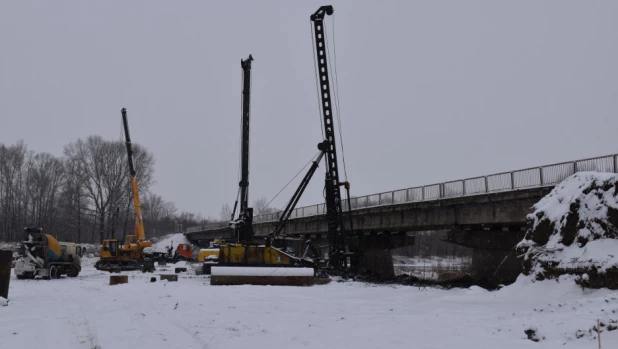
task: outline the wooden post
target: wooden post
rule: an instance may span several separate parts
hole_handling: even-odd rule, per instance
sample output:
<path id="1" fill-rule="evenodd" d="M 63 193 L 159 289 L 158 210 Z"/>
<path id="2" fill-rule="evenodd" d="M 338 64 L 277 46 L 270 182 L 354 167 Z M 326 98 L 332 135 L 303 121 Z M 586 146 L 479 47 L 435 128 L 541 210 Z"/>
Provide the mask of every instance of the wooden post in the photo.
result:
<path id="1" fill-rule="evenodd" d="M 172 282 L 178 281 L 178 275 L 174 274 L 161 274 L 160 276 L 160 280 L 166 280 Z"/>
<path id="2" fill-rule="evenodd" d="M 598 318 L 597 322 L 597 326 L 598 342 L 598 348 L 601 349 L 601 336 L 600 332 L 601 334 L 600 325 L 600 321 Z"/>
<path id="3" fill-rule="evenodd" d="M 12 251 L 8 250 L 0 250 L 0 297 L 8 299 L 9 284 L 11 275 Z"/>
<path id="4" fill-rule="evenodd" d="M 128 283 L 128 275 L 111 275 L 110 277 L 110 281 L 109 285 L 113 285 L 122 284 Z"/>

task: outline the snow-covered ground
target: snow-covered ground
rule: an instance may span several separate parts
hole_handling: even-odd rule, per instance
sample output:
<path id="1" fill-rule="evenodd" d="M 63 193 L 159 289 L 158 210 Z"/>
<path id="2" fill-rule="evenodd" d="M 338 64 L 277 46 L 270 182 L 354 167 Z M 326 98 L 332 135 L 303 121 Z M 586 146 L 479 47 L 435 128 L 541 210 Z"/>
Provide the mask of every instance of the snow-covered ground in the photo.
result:
<path id="1" fill-rule="evenodd" d="M 533 283 L 530 277 L 520 276 L 517 282 L 498 291 L 490 292 L 477 287 L 447 290 L 406 286 L 378 285 L 355 282 L 332 282 L 326 285 L 306 287 L 242 286 L 210 286 L 208 275 L 181 274 L 177 283 L 158 280 L 152 284 L 149 279 L 162 271 L 151 273 L 129 272 L 129 284 L 109 286 L 109 274 L 93 269 L 94 260 L 84 260 L 84 270 L 77 279 L 65 278 L 58 280 L 11 280 L 8 306 L 0 306 L 0 335 L 2 348 L 33 348 L 42 346 L 61 348 L 132 348 L 299 348 L 451 348 L 455 349 L 512 348 L 597 348 L 595 333 L 591 331 L 598 318 L 605 324 L 602 336 L 603 348 L 618 348 L 618 330 L 607 331 L 607 327 L 618 324 L 618 292 L 606 290 L 582 290 L 566 276 L 560 279 Z M 536 343 L 528 339 L 524 331 L 534 329 L 540 341 Z"/>

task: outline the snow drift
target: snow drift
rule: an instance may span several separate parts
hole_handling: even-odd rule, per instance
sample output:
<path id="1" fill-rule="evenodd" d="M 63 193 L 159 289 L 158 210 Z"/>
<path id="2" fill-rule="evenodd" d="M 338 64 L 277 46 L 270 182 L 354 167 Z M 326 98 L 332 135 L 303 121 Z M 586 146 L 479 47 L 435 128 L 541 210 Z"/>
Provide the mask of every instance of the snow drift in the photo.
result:
<path id="1" fill-rule="evenodd" d="M 523 256 L 524 275 L 532 275 L 538 280 L 555 277 L 565 274 L 579 275 L 578 282 L 589 287 L 607 287 L 618 290 L 618 174 L 610 173 L 580 172 L 569 177 L 557 186 L 545 197 L 534 206 L 534 212 L 527 217 L 529 226 L 526 236 L 518 245 L 518 250 Z"/>

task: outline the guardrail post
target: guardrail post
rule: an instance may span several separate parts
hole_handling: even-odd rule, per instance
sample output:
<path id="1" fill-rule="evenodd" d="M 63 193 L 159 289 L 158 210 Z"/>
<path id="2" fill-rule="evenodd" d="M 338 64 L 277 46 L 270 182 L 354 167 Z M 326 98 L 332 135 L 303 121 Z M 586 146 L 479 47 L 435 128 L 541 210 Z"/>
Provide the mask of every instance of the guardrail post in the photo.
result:
<path id="1" fill-rule="evenodd" d="M 544 183 L 543 176 L 543 167 L 539 167 L 539 171 L 540 183 L 541 187 Z"/>
<path id="2" fill-rule="evenodd" d="M 486 175 L 484 178 L 485 188 L 485 192 L 487 193 L 489 192 L 488 187 L 488 178 Z"/>
<path id="3" fill-rule="evenodd" d="M 439 185 L 439 192 L 440 198 L 443 198 L 444 196 L 444 185 L 445 184 L 441 183 Z"/>
<path id="4" fill-rule="evenodd" d="M 462 182 L 463 193 L 462 196 L 465 196 L 466 194 L 466 182 L 464 179 Z"/>
<path id="5" fill-rule="evenodd" d="M 391 204 L 394 204 L 395 203 L 394 196 L 394 192 L 395 191 L 391 192 Z"/>
<path id="6" fill-rule="evenodd" d="M 511 189 L 514 190 L 515 188 L 514 172 L 512 172 L 510 173 L 511 181 Z"/>
<path id="7" fill-rule="evenodd" d="M 302 207 L 301 214 L 302 217 L 305 217 L 305 207 Z"/>
<path id="8" fill-rule="evenodd" d="M 405 202 L 409 202 L 409 189 L 406 189 Z"/>
<path id="9" fill-rule="evenodd" d="M 575 162 L 577 161 L 573 162 L 573 174 L 577 173 L 577 162 Z"/>
<path id="10" fill-rule="evenodd" d="M 614 155 L 616 156 L 613 156 L 613 163 L 614 173 L 618 173 L 618 156 Z"/>
<path id="11" fill-rule="evenodd" d="M 426 200 L 425 199 L 425 186 L 423 186 L 422 188 L 421 186 L 422 197 L 422 201 Z"/>

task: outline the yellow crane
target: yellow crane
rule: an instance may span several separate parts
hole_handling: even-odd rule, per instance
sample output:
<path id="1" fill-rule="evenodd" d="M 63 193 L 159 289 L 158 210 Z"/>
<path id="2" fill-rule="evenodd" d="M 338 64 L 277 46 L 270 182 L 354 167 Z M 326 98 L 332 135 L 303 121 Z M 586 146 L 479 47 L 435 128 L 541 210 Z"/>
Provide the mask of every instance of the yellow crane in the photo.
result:
<path id="1" fill-rule="evenodd" d="M 139 196 L 138 183 L 135 177 L 136 173 L 133 162 L 132 144 L 130 138 L 126 108 L 121 110 L 125 135 L 125 142 L 127 150 L 130 175 L 130 182 L 132 191 L 136 223 L 134 229 L 133 235 L 126 235 L 124 244 L 121 245 L 117 239 L 103 240 L 99 261 L 95 264 L 95 268 L 99 270 L 104 270 L 112 272 L 119 272 L 122 270 L 135 270 L 140 269 L 144 272 L 149 271 L 154 271 L 154 261 L 144 256 L 144 248 L 152 246 L 152 242 L 145 239 L 145 235 Z"/>

